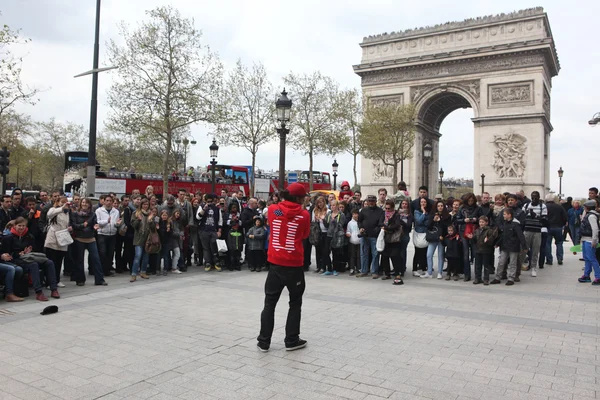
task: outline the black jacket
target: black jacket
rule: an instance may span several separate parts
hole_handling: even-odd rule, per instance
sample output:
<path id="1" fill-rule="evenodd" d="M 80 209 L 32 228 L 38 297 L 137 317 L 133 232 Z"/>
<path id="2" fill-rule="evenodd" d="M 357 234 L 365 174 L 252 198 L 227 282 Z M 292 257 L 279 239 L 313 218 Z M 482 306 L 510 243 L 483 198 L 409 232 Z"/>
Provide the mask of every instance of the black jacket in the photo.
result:
<path id="1" fill-rule="evenodd" d="M 522 226 L 517 220 L 513 219 L 511 222 L 505 221 L 500 237 L 501 239 L 500 246 L 501 250 L 511 252 L 520 252 L 521 250 L 526 248 L 526 244 L 524 235 L 522 230 Z"/>
<path id="2" fill-rule="evenodd" d="M 251 227 L 255 225 L 254 221 L 253 220 L 255 216 L 259 215 L 258 209 L 252 209 L 249 207 L 247 207 L 243 209 L 240 209 L 241 211 L 239 219 L 244 232 L 247 232 Z"/>
<path id="3" fill-rule="evenodd" d="M 97 224 L 97 218 L 95 212 L 90 212 L 86 214 L 79 212 L 71 212 L 70 217 L 70 224 L 73 230 L 72 232 L 75 238 L 95 238 L 95 232 L 94 225 Z M 87 220 L 87 226 L 84 227 L 84 224 Z"/>
<path id="4" fill-rule="evenodd" d="M 473 223 L 478 227 L 478 220 L 481 215 L 481 207 L 475 204 L 471 206 L 467 205 L 461 206 L 456 216 L 455 220 L 458 225 L 460 234 L 464 234 L 466 228 L 466 224 L 465 219 L 468 218 L 470 219 L 473 218 L 476 220 L 468 223 Z"/>
<path id="5" fill-rule="evenodd" d="M 458 259 L 462 258 L 462 242 L 460 236 L 456 235 L 451 238 L 450 239 L 447 235 L 444 239 L 443 243 L 445 246 L 445 257 L 448 259 L 454 259 L 458 258 Z"/>
<path id="6" fill-rule="evenodd" d="M 495 226 L 495 218 L 493 212 L 493 204 L 488 203 L 487 205 L 481 205 L 480 208 L 480 216 L 486 216 L 488 219 L 488 226 L 492 226 L 491 227 Z"/>
<path id="7" fill-rule="evenodd" d="M 384 210 L 376 206 L 374 207 L 365 207 L 360 211 L 358 219 L 358 225 L 359 229 L 365 229 L 365 236 L 375 238 L 379 235 L 380 229 L 384 225 L 385 214 Z"/>
<path id="8" fill-rule="evenodd" d="M 546 202 L 546 206 L 548 211 L 548 215 L 547 219 L 549 228 L 561 228 L 565 226 L 568 220 L 566 211 L 561 205 L 554 202 Z"/>
<path id="9" fill-rule="evenodd" d="M 522 208 L 516 207 L 517 208 L 512 208 L 513 210 L 513 218 L 519 221 L 521 228 L 524 228 L 526 220 L 526 216 Z M 496 226 L 501 230 L 502 230 L 506 221 L 504 219 L 504 211 L 501 211 L 496 219 Z"/>
<path id="10" fill-rule="evenodd" d="M 1 254 L 8 253 L 14 258 L 11 262 L 17 265 L 21 265 L 25 264 L 20 258 L 20 254 L 25 248 L 34 246 L 34 237 L 29 233 L 28 233 L 21 237 L 14 234 L 8 235 L 3 238 L 2 243 L 2 249 Z"/>
<path id="11" fill-rule="evenodd" d="M 427 225 L 428 230 L 432 230 L 435 227 L 439 228 L 439 232 L 442 237 L 446 236 L 447 235 L 448 227 L 451 223 L 452 219 L 449 215 L 444 218 L 441 217 L 439 221 L 434 221 L 435 216 L 439 214 L 435 213 L 434 214 L 430 214 L 429 217 Z"/>

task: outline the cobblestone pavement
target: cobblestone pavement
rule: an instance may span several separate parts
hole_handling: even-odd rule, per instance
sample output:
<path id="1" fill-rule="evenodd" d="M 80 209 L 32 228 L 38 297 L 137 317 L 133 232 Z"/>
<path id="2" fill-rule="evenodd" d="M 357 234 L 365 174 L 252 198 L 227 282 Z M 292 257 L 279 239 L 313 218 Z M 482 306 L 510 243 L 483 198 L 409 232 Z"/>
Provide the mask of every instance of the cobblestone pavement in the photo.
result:
<path id="1" fill-rule="evenodd" d="M 287 292 L 277 310 L 276 330 L 269 353 L 257 352 L 256 345 L 265 273 L 236 272 L 206 273 L 198 268 L 180 276 L 158 277 L 130 284 L 124 275 L 108 279 L 109 287 L 77 287 L 71 282 L 62 290 L 63 298 L 43 305 L 31 299 L 16 305 L 0 302 L 0 400 L 71 399 L 409 399 L 556 399 L 583 400 L 600 398 L 600 359 L 598 355 L 600 287 L 576 283 L 583 264 L 569 253 L 563 266 L 547 266 L 534 279 L 524 272 L 521 284 L 488 286 L 406 277 L 404 286 L 393 286 L 390 282 L 363 278 L 307 275 L 307 288 L 303 309 L 302 337 L 310 341 L 305 349 L 286 353 L 283 344 Z M 58 304 L 60 311 L 52 316 L 38 315 L 47 304 Z"/>

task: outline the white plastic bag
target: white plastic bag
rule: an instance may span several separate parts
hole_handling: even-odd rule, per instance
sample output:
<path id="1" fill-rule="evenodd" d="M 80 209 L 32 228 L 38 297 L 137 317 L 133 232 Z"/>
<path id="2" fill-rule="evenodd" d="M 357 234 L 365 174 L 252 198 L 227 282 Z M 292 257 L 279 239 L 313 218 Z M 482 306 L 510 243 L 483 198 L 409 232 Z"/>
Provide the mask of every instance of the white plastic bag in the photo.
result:
<path id="1" fill-rule="evenodd" d="M 225 240 L 221 239 L 217 239 L 216 244 L 217 244 L 218 252 L 221 253 L 226 253 L 228 250 L 227 244 Z"/>
<path id="2" fill-rule="evenodd" d="M 69 233 L 68 229 L 63 229 L 65 230 L 61 230 L 55 231 L 55 234 L 58 245 L 62 247 L 67 246 L 73 243 L 73 239 L 70 232 Z"/>
<path id="3" fill-rule="evenodd" d="M 376 243 L 376 250 L 379 252 L 383 252 L 385 248 L 385 231 L 382 229 L 379 234 Z"/>

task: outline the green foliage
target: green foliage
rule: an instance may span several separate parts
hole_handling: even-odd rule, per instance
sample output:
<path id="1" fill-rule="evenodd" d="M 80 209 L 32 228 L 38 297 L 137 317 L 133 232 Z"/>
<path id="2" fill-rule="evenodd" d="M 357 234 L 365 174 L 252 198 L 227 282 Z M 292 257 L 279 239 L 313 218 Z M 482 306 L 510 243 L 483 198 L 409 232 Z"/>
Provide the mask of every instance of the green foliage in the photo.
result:
<path id="1" fill-rule="evenodd" d="M 194 28 L 194 20 L 182 17 L 178 10 L 167 5 L 146 12 L 149 18 L 132 31 L 122 22 L 120 31 L 126 45 L 120 46 L 114 41 L 109 42 L 108 53 L 112 64 L 118 66 L 117 77 L 108 93 L 108 101 L 111 111 L 107 127 L 114 133 L 128 135 L 134 143 L 148 141 L 155 142 L 164 149 L 162 172 L 164 189 L 166 193 L 172 143 L 173 139 L 187 131 L 190 125 L 201 121 L 216 122 L 221 116 L 220 94 L 223 68 L 219 58 L 201 41 L 202 33 Z"/>
<path id="2" fill-rule="evenodd" d="M 344 151 L 353 156 L 353 167 L 354 185 L 356 186 L 358 182 L 357 177 L 357 158 L 362 152 L 359 136 L 363 113 L 363 100 L 360 91 L 355 89 L 341 91 L 338 97 L 338 110 L 341 112 L 340 117 L 342 119 L 343 127 L 348 138 Z"/>
<path id="3" fill-rule="evenodd" d="M 393 102 L 373 102 L 368 100 L 360 131 L 359 140 L 363 155 L 368 158 L 381 161 L 384 165 L 393 167 L 393 187 L 398 181 L 398 163 L 411 158 L 415 139 L 415 107 L 411 104 L 403 105 Z"/>
<path id="4" fill-rule="evenodd" d="M 344 126 L 339 101 L 339 85 L 329 77 L 323 76 L 319 71 L 314 73 L 298 75 L 291 73 L 284 78 L 287 90 L 293 103 L 290 125 L 291 125 L 289 139 L 291 146 L 309 156 L 310 187 L 312 191 L 312 181 L 313 159 L 315 155 L 322 154 L 334 155 L 344 150 L 348 145 L 348 138 L 344 133 Z"/>

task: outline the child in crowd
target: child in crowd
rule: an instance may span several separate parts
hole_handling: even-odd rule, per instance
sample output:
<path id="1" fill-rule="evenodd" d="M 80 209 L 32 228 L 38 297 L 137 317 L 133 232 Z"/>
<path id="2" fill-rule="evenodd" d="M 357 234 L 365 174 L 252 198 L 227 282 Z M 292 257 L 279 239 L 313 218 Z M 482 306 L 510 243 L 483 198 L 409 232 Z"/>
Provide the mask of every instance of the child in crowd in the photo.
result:
<path id="1" fill-rule="evenodd" d="M 171 266 L 171 252 L 174 246 L 177 242 L 173 235 L 173 231 L 172 222 L 170 218 L 167 210 L 163 210 L 160 214 L 159 227 L 158 231 L 161 242 L 161 258 L 163 261 L 163 270 L 162 274 L 166 276 Z M 160 261 L 157 268 L 157 275 L 161 275 L 160 266 Z"/>
<path id="2" fill-rule="evenodd" d="M 489 276 L 494 274 L 494 248 L 497 235 L 497 230 L 489 226 L 489 219 L 485 216 L 481 216 L 479 219 L 479 227 L 474 233 L 476 247 L 475 256 L 475 275 L 473 284 L 479 284 L 483 282 L 484 285 L 489 285 Z"/>
<path id="3" fill-rule="evenodd" d="M 455 282 L 459 280 L 459 274 L 463 273 L 462 252 L 462 242 L 455 226 L 451 224 L 447 228 L 447 234 L 444 239 L 443 243 L 445 247 L 445 257 L 447 260 L 447 274 L 445 280 L 450 280 L 452 276 Z"/>
<path id="4" fill-rule="evenodd" d="M 180 259 L 183 246 L 183 242 L 185 225 L 185 221 L 183 220 L 181 211 L 178 209 L 173 212 L 172 219 L 173 237 L 174 242 L 172 248 L 173 256 L 172 254 L 171 272 L 177 274 L 182 273 L 178 267 L 179 259 Z"/>
<path id="5" fill-rule="evenodd" d="M 241 231 L 241 227 L 239 223 L 239 219 L 234 219 L 236 220 L 232 220 L 227 240 L 227 245 L 229 252 L 229 270 L 241 270 L 241 255 L 243 247 L 244 241 L 243 235 Z"/>
<path id="6" fill-rule="evenodd" d="M 348 247 L 349 251 L 349 261 L 350 275 L 354 275 L 360 271 L 360 243 L 358 221 L 359 213 L 359 209 L 352 209 L 352 218 L 349 222 L 347 226 L 346 235 L 349 239 L 349 243 Z"/>
<path id="7" fill-rule="evenodd" d="M 264 251 L 265 240 L 266 236 L 262 218 L 259 216 L 254 216 L 254 225 L 248 230 L 246 234 L 248 250 L 249 261 L 248 264 L 251 272 L 261 272 L 264 261 L 265 252 Z"/>
<path id="8" fill-rule="evenodd" d="M 526 248 L 526 241 L 519 222 L 514 220 L 514 212 L 512 208 L 508 207 L 503 210 L 504 224 L 501 236 L 500 249 L 500 257 L 496 274 L 496 278 L 490 284 L 501 284 L 502 273 L 508 265 L 508 270 L 507 274 L 508 280 L 505 285 L 509 286 L 514 285 L 517 271 L 517 264 L 520 253 Z"/>

